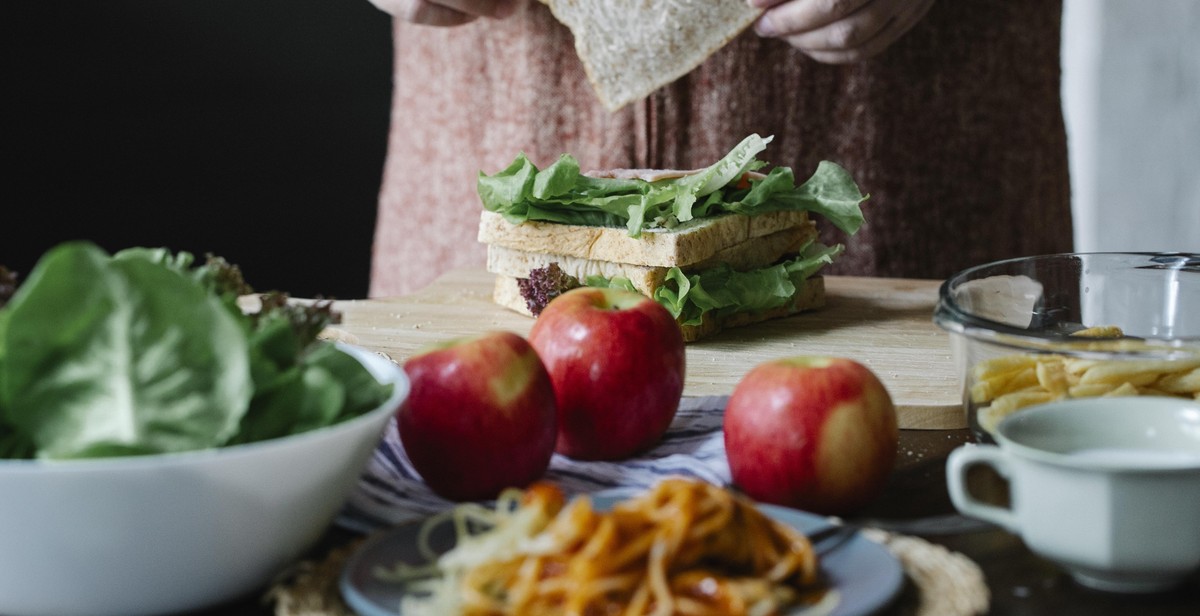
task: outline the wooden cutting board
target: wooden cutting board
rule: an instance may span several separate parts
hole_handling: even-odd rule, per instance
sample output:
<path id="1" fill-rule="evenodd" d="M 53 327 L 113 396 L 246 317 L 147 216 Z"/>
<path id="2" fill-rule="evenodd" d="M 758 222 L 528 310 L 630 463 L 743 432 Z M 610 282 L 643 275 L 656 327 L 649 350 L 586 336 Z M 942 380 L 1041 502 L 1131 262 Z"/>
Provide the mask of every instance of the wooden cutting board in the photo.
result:
<path id="1" fill-rule="evenodd" d="M 853 277 L 826 277 L 827 304 L 820 310 L 727 331 L 688 345 L 685 396 L 728 395 L 743 375 L 756 364 L 769 359 L 804 354 L 838 355 L 855 359 L 870 367 L 884 381 L 896 404 L 902 429 L 954 429 L 966 427 L 956 367 L 952 359 L 948 334 L 932 323 L 939 281 Z M 490 300 L 493 277 L 480 269 L 453 270 L 418 293 L 404 297 L 336 302 L 335 308 L 343 314 L 343 321 L 330 332 L 336 338 L 374 350 L 401 362 L 426 345 L 490 330 L 509 330 L 526 336 L 534 320 L 497 306 Z"/>

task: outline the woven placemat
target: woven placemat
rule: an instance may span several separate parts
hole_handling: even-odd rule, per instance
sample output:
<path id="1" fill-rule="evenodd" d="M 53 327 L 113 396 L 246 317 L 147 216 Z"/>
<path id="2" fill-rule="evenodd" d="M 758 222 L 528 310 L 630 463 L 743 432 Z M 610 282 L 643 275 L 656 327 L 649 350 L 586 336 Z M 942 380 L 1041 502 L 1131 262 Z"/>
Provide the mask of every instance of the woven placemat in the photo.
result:
<path id="1" fill-rule="evenodd" d="M 972 616 L 985 613 L 989 606 L 990 596 L 982 570 L 966 556 L 914 536 L 896 534 L 868 528 L 862 531 L 866 537 L 882 544 L 898 559 L 905 571 L 908 584 L 890 613 L 908 616 Z M 273 603 L 276 616 L 356 616 L 340 598 L 339 579 L 345 561 L 361 543 L 360 539 L 332 550 L 321 560 L 302 561 L 278 581 L 267 594 L 267 600 Z"/>

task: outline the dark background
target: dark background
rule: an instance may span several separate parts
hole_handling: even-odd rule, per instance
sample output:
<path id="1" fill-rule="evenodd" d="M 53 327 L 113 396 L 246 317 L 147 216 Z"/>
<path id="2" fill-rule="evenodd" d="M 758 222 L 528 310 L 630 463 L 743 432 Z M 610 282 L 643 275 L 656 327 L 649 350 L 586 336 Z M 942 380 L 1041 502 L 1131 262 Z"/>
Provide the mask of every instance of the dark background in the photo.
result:
<path id="1" fill-rule="evenodd" d="M 366 297 L 376 202 L 386 147 L 391 86 L 391 18 L 364 0 L 135 0 L 44 2 L 32 0 L 6 4 L 4 70 L 4 179 L 0 202 L 0 263 L 25 275 L 44 251 L 64 240 L 88 239 L 111 251 L 133 246 L 161 246 L 202 255 L 212 252 L 240 265 L 248 281 L 258 290 L 284 290 L 298 297 Z"/>

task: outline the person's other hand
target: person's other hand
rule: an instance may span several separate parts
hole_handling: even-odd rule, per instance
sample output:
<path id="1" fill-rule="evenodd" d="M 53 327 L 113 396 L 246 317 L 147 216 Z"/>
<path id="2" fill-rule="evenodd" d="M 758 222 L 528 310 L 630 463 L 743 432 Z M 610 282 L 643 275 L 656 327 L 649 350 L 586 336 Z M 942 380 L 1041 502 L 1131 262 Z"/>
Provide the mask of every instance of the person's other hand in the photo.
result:
<path id="1" fill-rule="evenodd" d="M 755 31 L 761 36 L 782 39 L 819 62 L 830 63 L 849 63 L 867 59 L 880 53 L 920 21 L 932 4 L 934 0 L 747 0 L 751 6 L 767 9 L 755 24 Z"/>
<path id="2" fill-rule="evenodd" d="M 454 26 L 468 23 L 480 17 L 503 18 L 510 16 L 517 10 L 521 0 L 368 0 L 375 6 L 401 20 L 417 24 L 436 26 Z"/>

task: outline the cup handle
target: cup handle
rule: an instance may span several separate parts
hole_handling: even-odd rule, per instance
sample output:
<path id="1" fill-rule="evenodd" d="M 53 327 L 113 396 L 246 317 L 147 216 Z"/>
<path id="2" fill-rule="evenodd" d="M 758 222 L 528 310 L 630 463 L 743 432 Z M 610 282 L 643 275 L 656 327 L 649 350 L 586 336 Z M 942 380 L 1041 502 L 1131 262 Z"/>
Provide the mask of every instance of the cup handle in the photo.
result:
<path id="1" fill-rule="evenodd" d="M 990 466 L 1007 480 L 1011 481 L 1010 467 L 1005 456 L 998 446 L 987 445 L 960 447 L 951 452 L 947 462 L 947 482 L 951 499 L 956 508 L 963 513 L 1001 526 L 1015 533 L 1019 533 L 1019 524 L 1013 511 L 1010 509 L 987 504 L 972 497 L 966 487 L 966 473 L 970 467 L 979 464 Z"/>

